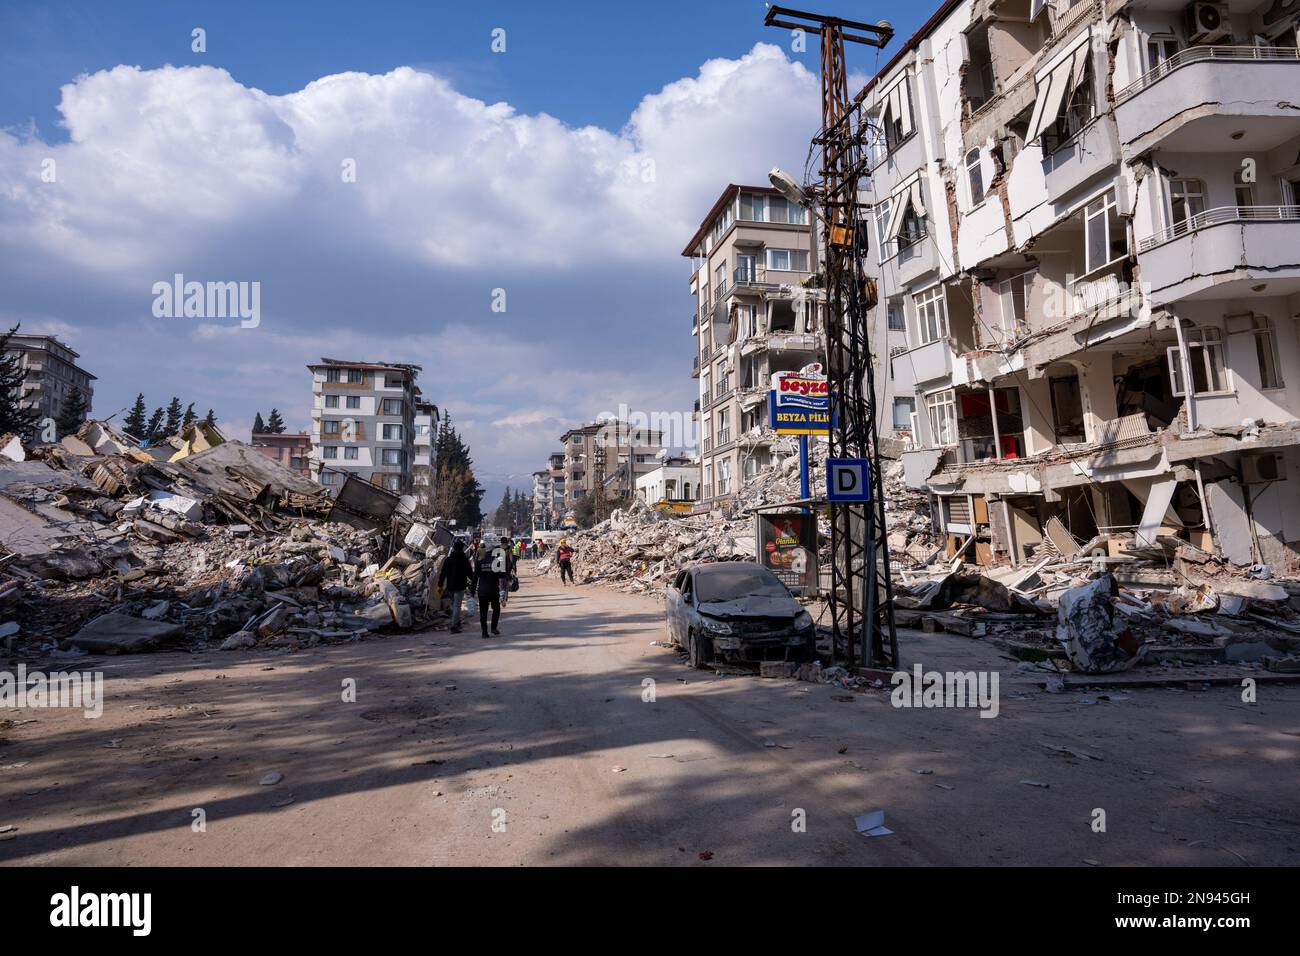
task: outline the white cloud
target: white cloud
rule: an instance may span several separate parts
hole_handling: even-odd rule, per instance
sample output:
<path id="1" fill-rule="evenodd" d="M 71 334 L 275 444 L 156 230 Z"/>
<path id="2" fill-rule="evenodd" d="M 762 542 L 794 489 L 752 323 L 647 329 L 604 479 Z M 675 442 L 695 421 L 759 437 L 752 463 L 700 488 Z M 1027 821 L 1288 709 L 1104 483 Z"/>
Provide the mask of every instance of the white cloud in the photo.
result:
<path id="1" fill-rule="evenodd" d="M 309 389 L 305 363 L 323 354 L 422 362 L 424 394 L 463 421 L 477 461 L 494 471 L 528 473 L 553 449 L 562 428 L 623 404 L 648 410 L 690 407 L 686 274 L 678 253 L 722 188 L 729 182 L 762 182 L 773 164 L 800 171 L 819 115 L 817 78 L 774 46 L 760 44 L 737 60 L 708 60 L 697 73 L 644 97 L 621 130 L 568 126 L 553 117 L 465 97 L 439 76 L 404 67 L 383 75 L 345 73 L 323 77 L 288 95 L 267 95 L 212 67 L 116 68 L 80 77 L 63 87 L 60 108 L 70 140 L 50 145 L 28 133 L 0 131 L 0 280 L 8 291 L 0 319 L 51 322 L 97 376 L 96 410 L 111 411 L 143 390 L 152 404 L 176 394 L 239 424 L 277 405 L 293 428 L 306 426 Z M 259 329 L 151 319 L 152 284 L 179 272 L 192 280 L 261 280 L 263 319 Z M 489 290 L 500 285 L 510 293 L 508 314 L 488 314 Z M 343 160 L 356 160 L 357 182 L 342 182 Z M 56 163 L 57 182 L 41 181 L 46 158 Z M 664 315 L 673 300 L 682 302 L 680 315 Z"/>

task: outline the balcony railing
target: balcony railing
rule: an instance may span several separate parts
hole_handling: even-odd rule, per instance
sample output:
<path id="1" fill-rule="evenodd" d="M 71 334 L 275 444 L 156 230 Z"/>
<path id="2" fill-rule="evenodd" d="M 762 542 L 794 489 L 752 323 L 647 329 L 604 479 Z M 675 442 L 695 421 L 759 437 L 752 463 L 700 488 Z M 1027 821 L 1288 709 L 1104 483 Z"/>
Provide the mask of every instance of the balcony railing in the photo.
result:
<path id="1" fill-rule="evenodd" d="M 1300 222 L 1300 205 L 1253 205 L 1249 206 L 1227 206 L 1208 209 L 1167 227 L 1138 242 L 1138 251 L 1143 252 L 1182 236 L 1209 226 L 1235 222 Z"/>
<path id="2" fill-rule="evenodd" d="M 1197 45 L 1182 49 L 1165 60 L 1117 93 L 1115 99 L 1117 105 L 1149 87 L 1170 73 L 1186 65 L 1207 60 L 1239 62 L 1248 61 L 1261 61 L 1282 62 L 1300 60 L 1300 47 L 1217 46 L 1213 45 Z"/>

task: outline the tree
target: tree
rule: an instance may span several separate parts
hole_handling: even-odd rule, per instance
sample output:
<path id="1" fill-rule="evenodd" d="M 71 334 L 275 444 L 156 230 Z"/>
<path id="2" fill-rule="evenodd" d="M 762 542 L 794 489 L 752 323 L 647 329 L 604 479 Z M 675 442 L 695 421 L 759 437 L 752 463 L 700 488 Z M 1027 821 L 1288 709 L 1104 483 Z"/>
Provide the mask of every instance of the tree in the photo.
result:
<path id="1" fill-rule="evenodd" d="M 435 467 L 429 499 L 433 515 L 456 520 L 459 528 L 476 527 L 482 520 L 481 502 L 484 490 L 474 477 L 472 460 L 467 446 L 453 427 L 450 416 L 444 416 L 439 428 L 435 443 Z"/>
<path id="2" fill-rule="evenodd" d="M 181 426 L 182 412 L 182 407 L 179 398 L 174 396 L 167 407 L 165 421 L 163 428 L 163 437 L 173 436 L 179 432 Z"/>
<path id="3" fill-rule="evenodd" d="M 203 420 L 203 424 L 210 426 L 216 426 L 215 412 L 210 408 L 207 413 L 207 414 Z"/>
<path id="4" fill-rule="evenodd" d="M 493 524 L 498 527 L 512 530 L 514 525 L 513 502 L 511 489 L 508 485 L 503 494 L 502 500 L 493 515 Z"/>
<path id="5" fill-rule="evenodd" d="M 85 421 L 87 406 L 84 396 L 79 387 L 74 385 L 72 390 L 62 404 L 59 415 L 56 420 L 56 428 L 60 438 L 73 434 L 80 428 L 81 424 Z"/>
<path id="6" fill-rule="evenodd" d="M 155 442 L 167 436 L 162 431 L 162 426 L 165 412 L 160 406 L 154 412 L 145 428 L 145 433 L 142 437 L 151 442 Z"/>
<path id="7" fill-rule="evenodd" d="M 140 393 L 123 423 L 123 427 L 126 433 L 132 437 L 141 440 L 146 437 L 147 421 L 147 411 L 143 394 Z"/>
<path id="8" fill-rule="evenodd" d="M 182 429 L 187 427 L 197 421 L 197 416 L 194 410 L 194 404 L 190 403 L 187 407 L 183 416 L 181 425 Z"/>
<path id="9" fill-rule="evenodd" d="M 18 332 L 21 324 L 17 324 L 0 337 L 0 433 L 15 433 L 26 441 L 34 435 L 40 416 L 36 410 L 23 404 L 25 396 L 25 374 L 19 353 L 9 351 L 10 338 Z"/>
<path id="10" fill-rule="evenodd" d="M 259 411 L 255 415 L 255 416 L 252 428 L 253 435 L 266 433 L 266 426 Z"/>
<path id="11" fill-rule="evenodd" d="M 283 434 L 286 430 L 286 426 L 280 414 L 277 409 L 273 407 L 268 418 L 265 423 L 266 432 L 274 434 Z"/>

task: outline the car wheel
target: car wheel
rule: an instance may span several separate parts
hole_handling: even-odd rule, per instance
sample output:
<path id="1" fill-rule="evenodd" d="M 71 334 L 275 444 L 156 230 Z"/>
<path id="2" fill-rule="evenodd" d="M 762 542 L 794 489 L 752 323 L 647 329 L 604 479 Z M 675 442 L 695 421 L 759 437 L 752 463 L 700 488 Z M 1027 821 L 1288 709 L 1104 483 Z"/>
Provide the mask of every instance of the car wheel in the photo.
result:
<path id="1" fill-rule="evenodd" d="M 711 641 L 703 635 L 693 631 L 688 637 L 688 654 L 690 666 L 696 669 L 705 669 L 710 665 L 712 658 L 712 650 Z"/>

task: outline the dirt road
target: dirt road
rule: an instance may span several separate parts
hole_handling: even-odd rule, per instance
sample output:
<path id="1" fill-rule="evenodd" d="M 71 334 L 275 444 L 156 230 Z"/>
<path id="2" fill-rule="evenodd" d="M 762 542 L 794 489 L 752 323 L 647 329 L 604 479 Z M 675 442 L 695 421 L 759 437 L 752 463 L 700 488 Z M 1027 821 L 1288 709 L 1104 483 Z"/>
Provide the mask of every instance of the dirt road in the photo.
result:
<path id="1" fill-rule="evenodd" d="M 903 658 L 939 668 L 996 668 L 1002 675 L 999 716 L 987 720 L 971 709 L 898 709 L 881 690 L 853 694 L 832 686 L 689 671 L 674 651 L 651 644 L 663 636 L 659 599 L 559 585 L 525 575 L 494 640 L 439 631 L 289 653 L 173 653 L 56 663 L 105 673 L 107 702 L 98 720 L 67 710 L 0 710 L 0 804 L 0 863 L 13 864 L 681 864 L 1300 864 L 1300 817 L 1294 807 L 1300 739 L 1300 687 L 1260 687 L 1259 704 L 1243 704 L 1239 689 L 1044 693 L 990 646 L 969 639 L 904 632 Z M 871 838 L 854 833 L 854 816 L 882 808 L 894 835 Z M 356 702 L 343 701 L 347 681 L 355 681 Z"/>

